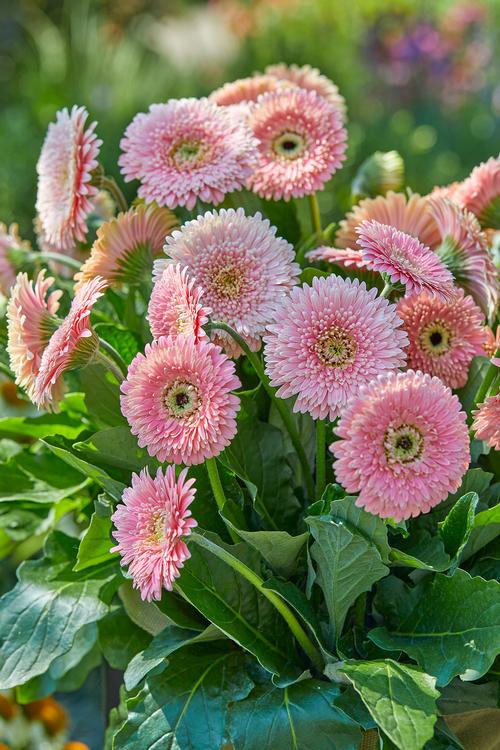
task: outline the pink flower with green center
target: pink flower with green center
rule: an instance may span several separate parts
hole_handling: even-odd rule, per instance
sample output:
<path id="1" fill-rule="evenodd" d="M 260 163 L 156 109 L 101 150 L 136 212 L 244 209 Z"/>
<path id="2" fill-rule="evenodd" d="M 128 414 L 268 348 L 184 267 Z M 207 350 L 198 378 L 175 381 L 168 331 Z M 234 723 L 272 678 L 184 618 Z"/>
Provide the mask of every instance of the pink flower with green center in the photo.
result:
<path id="1" fill-rule="evenodd" d="M 208 320 L 211 310 L 203 305 L 202 290 L 188 275 L 186 267 L 176 263 L 168 263 L 154 285 L 148 308 L 148 318 L 152 334 L 155 339 L 165 336 L 193 335 L 197 341 L 207 337 L 202 327 Z"/>
<path id="2" fill-rule="evenodd" d="M 486 442 L 489 446 L 495 450 L 500 450 L 500 393 L 486 399 L 479 407 L 479 409 L 473 412 L 474 420 L 472 428 L 475 433 L 475 437 Z"/>
<path id="3" fill-rule="evenodd" d="M 191 556 L 184 540 L 198 523 L 191 517 L 189 507 L 195 497 L 194 479 L 186 479 L 187 469 L 182 470 L 177 478 L 174 466 L 169 466 L 164 472 L 160 467 L 155 477 L 151 477 L 147 468 L 138 475 L 133 472 L 131 486 L 124 490 L 121 503 L 117 507 L 112 518 L 115 528 L 112 534 L 118 543 L 111 551 L 120 553 L 122 566 L 127 566 L 135 588 L 139 590 L 143 600 L 160 600 L 164 588 L 170 592 L 183 564 Z"/>

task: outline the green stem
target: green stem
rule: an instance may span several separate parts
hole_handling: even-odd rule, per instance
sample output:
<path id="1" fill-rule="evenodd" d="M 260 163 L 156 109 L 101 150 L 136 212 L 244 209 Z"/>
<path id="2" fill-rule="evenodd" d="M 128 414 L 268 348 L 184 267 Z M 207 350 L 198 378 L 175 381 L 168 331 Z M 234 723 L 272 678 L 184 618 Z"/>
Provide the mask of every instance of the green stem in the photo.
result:
<path id="1" fill-rule="evenodd" d="M 108 191 L 113 197 L 120 211 L 125 212 L 128 210 L 128 205 L 124 195 L 114 179 L 114 178 L 106 176 L 101 178 L 100 185 L 101 188 Z"/>
<path id="2" fill-rule="evenodd" d="M 324 491 L 326 480 L 326 444 L 326 429 L 324 420 L 318 419 L 316 422 L 316 499 L 321 499 Z"/>
<path id="3" fill-rule="evenodd" d="M 226 498 L 218 470 L 216 458 L 208 458 L 205 462 L 210 483 L 219 511 L 222 511 L 226 502 Z M 234 531 L 233 529 L 228 526 L 229 533 L 234 543 L 238 543 L 241 541 L 238 535 Z"/>
<path id="4" fill-rule="evenodd" d="M 493 381 L 499 370 L 497 366 L 490 362 L 481 385 L 478 390 L 474 399 L 473 409 L 482 403 L 483 403 L 493 382 Z M 493 356 L 496 358 L 500 357 L 500 346 Z"/>
<path id="5" fill-rule="evenodd" d="M 320 654 L 301 625 L 294 613 L 280 596 L 273 591 L 264 587 L 264 580 L 256 573 L 225 549 L 198 533 L 194 532 L 190 535 L 190 540 L 209 551 L 227 564 L 234 570 L 247 580 L 266 598 L 271 602 L 285 620 L 293 634 L 309 658 L 320 671 L 323 667 L 323 661 Z"/>
<path id="6" fill-rule="evenodd" d="M 228 325 L 222 322 L 210 322 L 204 327 L 208 330 L 218 329 L 227 332 L 242 349 L 252 365 L 264 388 L 273 402 L 287 430 L 301 465 L 305 484 L 310 499 L 314 498 L 314 485 L 308 460 L 299 435 L 293 422 L 292 416 L 285 402 L 276 396 L 275 389 L 271 386 L 260 359 L 255 353 L 250 350 L 247 344 L 241 336 Z"/>
<path id="7" fill-rule="evenodd" d="M 120 366 L 116 363 L 112 357 L 105 353 L 99 348 L 95 356 L 94 362 L 103 366 L 112 373 L 120 384 L 124 379 L 124 375 Z"/>
<path id="8" fill-rule="evenodd" d="M 66 255 L 54 252 L 40 252 L 30 254 L 30 260 L 37 261 L 37 260 L 46 261 L 51 261 L 59 263 L 77 271 L 81 269 L 81 264 L 78 260 Z"/>
<path id="9" fill-rule="evenodd" d="M 321 218 L 318 200 L 316 193 L 308 196 L 311 217 L 311 221 L 314 233 L 322 234 Z"/>
<path id="10" fill-rule="evenodd" d="M 386 282 L 383 289 L 380 294 L 381 297 L 385 297 L 388 298 L 394 287 L 394 285 L 390 282 Z"/>
<path id="11" fill-rule="evenodd" d="M 128 366 L 119 353 L 110 343 L 103 339 L 99 337 L 99 349 L 107 354 L 119 368 L 121 371 L 122 377 L 126 377 L 128 373 Z"/>

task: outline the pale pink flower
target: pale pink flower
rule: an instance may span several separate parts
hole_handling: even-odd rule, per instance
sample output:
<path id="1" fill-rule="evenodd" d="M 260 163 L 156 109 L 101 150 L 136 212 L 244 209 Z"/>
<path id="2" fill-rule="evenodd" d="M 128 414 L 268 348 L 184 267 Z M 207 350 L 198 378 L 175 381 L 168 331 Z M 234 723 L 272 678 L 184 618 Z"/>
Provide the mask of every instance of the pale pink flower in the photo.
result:
<path id="1" fill-rule="evenodd" d="M 98 338 L 90 324 L 90 316 L 93 306 L 102 295 L 107 283 L 99 276 L 83 284 L 73 299 L 69 313 L 51 337 L 43 353 L 34 389 L 33 400 L 39 408 L 57 408 L 58 394 L 62 385 L 62 379 L 63 373 L 69 370 L 84 366 L 90 362 L 98 349 Z"/>
<path id="2" fill-rule="evenodd" d="M 293 411 L 308 412 L 315 418 L 334 420 L 363 383 L 367 383 L 380 373 L 396 369 L 405 363 L 404 347 L 408 344 L 407 335 L 402 329 L 395 307 L 384 298 L 376 296 L 377 289 L 367 290 L 365 283 L 333 276 L 313 278 L 312 286 L 295 287 L 277 311 L 275 324 L 268 326 L 269 333 L 265 338 L 266 371 L 273 386 L 279 388 L 276 395 L 285 399 L 297 395 Z"/>
<path id="3" fill-rule="evenodd" d="M 243 208 L 209 212 L 186 224 L 167 238 L 165 252 L 175 261 L 186 267 L 189 274 L 203 290 L 203 301 L 212 311 L 212 320 L 227 323 L 243 337 L 252 350 L 258 350 L 267 324 L 274 320 L 274 311 L 276 306 L 297 282 L 300 268 L 294 261 L 293 247 L 285 240 L 276 236 L 276 229 L 258 213 L 253 216 L 246 216 Z M 228 334 L 217 332 L 213 339 L 223 344 L 225 351 L 231 356 L 238 356 L 242 351 Z M 164 267 L 166 261 L 156 261 L 156 272 Z"/>
<path id="4" fill-rule="evenodd" d="M 118 505 L 112 517 L 115 528 L 112 534 L 118 543 L 111 551 L 121 553 L 121 565 L 126 566 L 135 586 L 140 592 L 142 600 L 161 600 L 163 587 L 170 592 L 183 564 L 191 556 L 183 538 L 189 535 L 197 523 L 191 516 L 189 506 L 195 497 L 194 479 L 186 479 L 187 469 L 182 470 L 176 479 L 175 466 L 169 466 L 164 473 L 160 467 L 155 477 L 151 477 L 147 468 L 136 474 L 132 474 L 131 486 L 125 489 L 122 496 L 122 503 Z"/>
<path id="5" fill-rule="evenodd" d="M 500 155 L 487 161 L 474 168 L 469 176 L 461 185 L 458 191 L 457 198 L 462 207 L 474 213 L 478 219 L 481 226 L 485 228 L 500 229 Z"/>
<path id="6" fill-rule="evenodd" d="M 275 77 L 283 81 L 287 81 L 303 89 L 313 91 L 333 104 L 345 117 L 346 106 L 344 97 L 340 94 L 337 86 L 317 69 L 309 65 L 297 66 L 295 63 L 289 66 L 284 63 L 278 63 L 266 67 L 265 73 Z"/>
<path id="7" fill-rule="evenodd" d="M 500 368 L 500 357 L 495 357 L 496 352 L 500 349 L 500 325 L 498 325 L 496 331 L 496 335 L 493 331 L 489 326 L 485 326 L 485 330 L 486 340 L 484 347 L 485 352 L 487 357 L 491 358 L 491 362 Z"/>
<path id="8" fill-rule="evenodd" d="M 442 243 L 437 252 L 439 256 L 447 266 L 453 275 L 455 282 L 470 294 L 490 320 L 494 320 L 499 300 L 499 285 L 498 274 L 488 250 L 487 240 L 475 216 L 471 212 L 461 208 L 454 202 L 444 199 L 437 199 L 431 202 L 431 210 L 440 231 Z"/>
<path id="9" fill-rule="evenodd" d="M 349 402 L 335 431 L 340 438 L 329 447 L 336 458 L 334 469 L 337 479 L 349 493 L 360 493 L 355 504 L 383 518 L 391 517 L 397 522 L 426 512 L 457 490 L 470 461 L 468 433 L 465 414 L 457 397 L 436 377 L 410 370 L 404 373 L 382 375 L 360 389 L 359 394 Z"/>
<path id="10" fill-rule="evenodd" d="M 445 186 L 438 186 L 434 187 L 428 197 L 431 200 L 444 198 L 458 203 L 458 196 L 462 183 L 456 181 Z"/>
<path id="11" fill-rule="evenodd" d="M 359 237 L 358 244 L 361 249 L 362 260 L 367 262 L 368 269 L 388 274 L 393 283 L 403 283 L 406 288 L 406 295 L 425 291 L 431 296 L 437 296 L 444 300 L 450 299 L 453 294 L 453 277 L 447 268 L 431 250 L 414 237 L 385 224 L 373 220 L 364 222 L 356 230 Z"/>
<path id="12" fill-rule="evenodd" d="M 11 224 L 9 228 L 4 224 L 0 222 L 0 291 L 3 295 L 8 296 L 11 288 L 14 284 L 16 280 L 16 271 L 17 265 L 22 259 L 22 255 L 30 249 L 30 243 L 20 239 L 17 224 Z"/>
<path id="13" fill-rule="evenodd" d="M 218 204 L 223 200 L 226 193 L 241 189 L 250 175 L 256 162 L 256 142 L 247 126 L 232 115 L 230 111 L 204 99 L 181 99 L 169 101 L 165 104 L 152 104 L 148 113 L 138 113 L 127 129 L 120 145 L 124 153 L 118 159 L 126 181 L 137 179 L 141 182 L 138 192 L 140 198 L 173 208 L 179 205 L 193 209 L 198 198 L 206 203 Z"/>
<path id="14" fill-rule="evenodd" d="M 202 327 L 207 321 L 211 310 L 203 305 L 202 296 L 202 289 L 196 285 L 194 280 L 188 276 L 187 267 L 182 267 L 176 263 L 168 263 L 165 267 L 163 272 L 154 285 L 148 308 L 148 318 L 152 334 L 155 339 L 165 336 L 192 335 L 197 341 L 207 337 Z"/>
<path id="15" fill-rule="evenodd" d="M 56 122 L 50 123 L 37 166 L 38 178 L 38 189 L 36 207 L 43 234 L 47 242 L 55 248 L 61 251 L 74 247 L 76 241 L 84 241 L 87 233 L 86 218 L 92 210 L 91 198 L 98 194 L 98 189 L 91 184 L 92 173 L 98 166 L 97 159 L 101 143 L 94 131 L 96 123 L 92 123 L 86 130 L 85 125 L 88 115 L 86 108 L 74 106 L 70 113 L 66 108 L 57 113 Z"/>
<path id="16" fill-rule="evenodd" d="M 321 246 L 306 253 L 306 257 L 312 261 L 325 261 L 346 268 L 353 267 L 359 269 L 365 269 L 368 264 L 368 260 L 363 260 L 360 249 L 343 248 L 339 248 L 328 246 Z"/>
<path id="17" fill-rule="evenodd" d="M 121 409 L 130 426 L 132 434 L 137 436 L 140 447 L 146 447 L 151 456 L 156 456 L 160 462 L 171 461 L 188 465 L 201 463 L 207 458 L 217 456 L 231 441 L 236 433 L 236 414 L 239 408 L 239 398 L 230 392 L 241 385 L 235 374 L 234 363 L 225 356 L 219 347 L 209 341 L 196 341 L 193 336 L 185 335 L 176 337 L 163 337 L 146 346 L 145 353 L 136 355 L 129 367 L 127 378 L 122 384 Z"/>
<path id="18" fill-rule="evenodd" d="M 176 217 L 169 209 L 152 204 L 140 204 L 99 226 L 97 233 L 97 238 L 92 247 L 90 255 L 74 278 L 77 282 L 75 289 L 79 288 L 87 281 L 97 276 L 104 278 L 109 285 L 119 285 L 123 283 L 137 284 L 144 280 L 145 275 L 150 275 L 154 258 L 160 254 L 167 236 L 178 224 Z"/>
<path id="19" fill-rule="evenodd" d="M 474 420 L 472 428 L 475 433 L 476 438 L 484 441 L 492 448 L 496 450 L 500 450 L 500 393 L 487 399 L 484 403 L 480 404 L 479 409 L 473 412 Z"/>
<path id="20" fill-rule="evenodd" d="M 256 75 L 226 83 L 221 87 L 215 90 L 210 94 L 209 100 L 220 106 L 229 106 L 256 101 L 261 94 L 277 90 L 283 87 L 283 82 L 279 81 L 275 76 L 271 75 L 256 74 Z"/>
<path id="21" fill-rule="evenodd" d="M 38 374 L 43 353 L 53 332 L 57 327 L 59 322 L 56 316 L 62 291 L 56 290 L 49 293 L 49 289 L 54 282 L 53 277 L 45 278 L 45 269 L 38 274 L 35 282 L 29 280 L 26 273 L 20 273 L 12 289 L 7 308 L 7 320 L 8 330 L 7 351 L 9 355 L 11 369 L 16 377 L 16 383 L 24 389 L 32 401 L 34 398 L 35 381 Z M 59 387 L 58 398 L 63 395 Z"/>
<path id="22" fill-rule="evenodd" d="M 248 180 L 249 187 L 264 199 L 285 200 L 314 193 L 322 188 L 342 164 L 345 158 L 347 135 L 342 123 L 342 117 L 338 108 L 314 92 L 298 88 L 289 88 L 262 95 L 250 110 L 248 122 L 258 142 L 259 158 L 256 168 Z"/>
<path id="23" fill-rule="evenodd" d="M 457 289 L 455 296 L 449 301 L 431 298 L 425 293 L 404 298 L 397 302 L 397 314 L 402 320 L 410 342 L 407 352 L 409 368 L 438 376 L 449 388 L 461 388 L 466 384 L 472 357 L 484 355 L 484 347 L 487 339 L 483 315 L 470 296 L 464 296 L 463 289 Z"/>

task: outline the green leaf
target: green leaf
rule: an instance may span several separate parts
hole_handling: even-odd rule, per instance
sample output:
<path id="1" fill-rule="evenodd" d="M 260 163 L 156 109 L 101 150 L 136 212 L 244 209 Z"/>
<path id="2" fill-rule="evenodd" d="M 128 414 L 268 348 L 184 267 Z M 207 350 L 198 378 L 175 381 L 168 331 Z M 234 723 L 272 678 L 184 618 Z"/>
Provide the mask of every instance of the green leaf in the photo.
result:
<path id="1" fill-rule="evenodd" d="M 457 501 L 445 519 L 440 525 L 439 532 L 447 553 L 458 562 L 459 557 L 469 538 L 474 524 L 475 510 L 479 500 L 477 493 L 473 492 L 469 492 Z"/>
<path id="2" fill-rule="evenodd" d="M 111 553 L 110 551 L 113 544 L 111 533 L 113 526 L 111 519 L 113 508 L 105 495 L 100 495 L 95 505 L 96 509 L 91 518 L 90 522 L 81 539 L 78 551 L 76 563 L 74 567 L 74 571 L 80 571 L 109 561 L 118 556 L 118 553 Z"/>
<path id="3" fill-rule="evenodd" d="M 117 326 L 112 324 L 99 323 L 94 327 L 100 338 L 109 343 L 120 355 L 127 365 L 129 364 L 138 352 L 143 348 L 143 344 L 140 338 L 137 334 L 126 328 Z"/>
<path id="4" fill-rule="evenodd" d="M 76 442 L 73 446 L 74 451 L 85 460 L 91 463 L 106 467 L 114 467 L 137 473 L 147 466 L 153 474 L 161 464 L 155 459 L 150 457 L 146 450 L 139 448 L 136 437 L 131 434 L 129 426 L 123 425 L 117 427 L 107 428 L 95 433 L 84 442 Z"/>
<path id="5" fill-rule="evenodd" d="M 114 750 L 176 750 L 182 748 L 194 750 L 220 749 L 226 741 L 226 720 L 229 703 L 246 698 L 253 685 L 245 670 L 245 655 L 241 652 L 227 649 L 222 643 L 218 648 L 214 643 L 208 649 L 203 643 L 184 648 L 171 655 L 169 664 L 160 675 L 152 675 L 138 695 L 127 700 L 128 717 L 115 734 L 113 745 Z"/>
<path id="6" fill-rule="evenodd" d="M 124 425 L 126 421 L 121 412 L 120 405 L 120 390 L 119 385 L 114 376 L 110 372 L 100 365 L 89 365 L 80 371 L 81 388 L 85 395 L 85 401 L 89 414 L 99 427 Z"/>
<path id="7" fill-rule="evenodd" d="M 437 574 L 431 579 L 427 579 L 412 593 L 410 613 L 402 616 L 398 621 L 396 615 L 390 629 L 383 627 L 370 631 L 369 638 L 380 647 L 387 650 L 403 650 L 427 672 L 436 676 L 438 686 L 447 685 L 453 677 L 460 675 L 466 679 L 477 679 L 488 671 L 500 649 L 500 584 L 494 581 L 485 581 L 478 577 L 473 578 L 463 570 L 457 569 L 452 576 Z"/>
<path id="8" fill-rule="evenodd" d="M 58 435 L 73 440 L 79 436 L 87 427 L 81 420 L 77 421 L 66 413 L 59 413 L 55 414 L 46 414 L 36 417 L 8 417 L 0 418 L 0 435 L 5 435 L 26 436 L 34 438 L 42 438 L 54 435 Z"/>
<path id="9" fill-rule="evenodd" d="M 466 560 L 492 541 L 497 538 L 500 533 L 500 503 L 487 510 L 481 512 L 476 515 L 474 519 L 474 523 L 466 546 L 462 554 L 462 561 Z"/>
<path id="10" fill-rule="evenodd" d="M 106 660 L 112 668 L 122 670 L 126 669 L 128 664 L 137 654 L 145 649 L 151 641 L 151 636 L 132 622 L 123 608 L 119 607 L 98 622 L 99 644 Z"/>
<path id="11" fill-rule="evenodd" d="M 464 410 L 469 414 L 474 405 L 474 400 L 478 390 L 484 378 L 485 372 L 489 365 L 489 360 L 484 356 L 473 357 L 472 363 L 469 369 L 469 374 L 467 384 L 456 392 L 462 404 Z"/>
<path id="12" fill-rule="evenodd" d="M 320 624 L 315 611 L 310 601 L 302 591 L 290 581 L 285 581 L 275 577 L 265 580 L 264 588 L 274 591 L 280 595 L 284 600 L 290 604 L 309 627 L 313 633 L 320 647 L 324 653 L 327 653 L 324 643 Z"/>
<path id="13" fill-rule="evenodd" d="M 88 481 L 49 453 L 33 455 L 27 452 L 17 454 L 4 463 L 0 464 L 0 503 L 13 503 L 54 504 L 80 491 L 87 485 Z"/>
<path id="14" fill-rule="evenodd" d="M 347 675 L 376 723 L 395 745 L 402 750 L 420 750 L 433 735 L 437 717 L 436 700 L 439 694 L 435 687 L 435 678 L 415 668 L 388 660 L 359 662 L 347 660 L 339 670 Z"/>
<path id="15" fill-rule="evenodd" d="M 454 679 L 449 685 L 444 688 L 438 701 L 438 706 L 441 714 L 445 715 L 454 714 L 460 714 L 471 711 L 478 711 L 487 708 L 498 708 L 500 703 L 500 688 L 498 682 L 491 682 L 480 684 L 465 682 L 459 679 Z"/>
<path id="16" fill-rule="evenodd" d="M 300 275 L 300 283 L 303 284 L 312 285 L 313 278 L 320 277 L 326 277 L 330 275 L 330 274 L 317 268 L 311 267 L 303 268 Z"/>
<path id="17" fill-rule="evenodd" d="M 335 644 L 341 634 L 347 612 L 361 593 L 368 591 L 375 582 L 389 573 L 388 569 L 383 563 L 377 547 L 360 534 L 352 531 L 343 523 L 336 523 L 327 516 L 306 518 L 315 541 L 309 551 L 316 564 L 317 574 L 317 582 L 323 591 L 330 618 L 331 636 L 331 645 Z"/>
<path id="18" fill-rule="evenodd" d="M 323 515 L 327 515 L 336 523 L 343 524 L 354 533 L 358 533 L 377 548 L 383 562 L 388 563 L 390 550 L 386 525 L 382 519 L 360 508 L 355 504 L 356 498 L 352 496 L 346 496 L 342 498 L 336 497 L 337 489 L 336 485 L 329 485 L 326 489 L 322 499 L 326 504 L 330 501 L 329 510 Z"/>
<path id="19" fill-rule="evenodd" d="M 230 734 L 235 750 L 358 750 L 361 739 L 361 733 L 357 724 L 332 703 L 341 693 L 337 686 L 324 682 L 310 679 L 301 681 L 284 689 L 277 688 L 270 683 L 257 686 L 245 700 L 235 703 L 230 710 Z"/>
<path id="20" fill-rule="evenodd" d="M 439 536 L 433 536 L 425 529 L 417 529 L 411 533 L 407 539 L 399 539 L 392 544 L 397 543 L 397 547 L 392 547 L 390 556 L 392 564 L 397 567 L 402 566 L 424 570 L 441 572 L 449 569 L 451 562 L 450 556 L 446 553 L 443 541 Z"/>

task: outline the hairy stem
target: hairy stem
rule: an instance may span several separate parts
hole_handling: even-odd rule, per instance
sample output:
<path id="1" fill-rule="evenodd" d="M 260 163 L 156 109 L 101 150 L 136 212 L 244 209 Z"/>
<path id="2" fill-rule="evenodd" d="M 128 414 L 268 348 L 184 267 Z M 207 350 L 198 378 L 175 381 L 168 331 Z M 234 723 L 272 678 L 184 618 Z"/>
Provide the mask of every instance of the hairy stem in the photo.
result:
<path id="1" fill-rule="evenodd" d="M 114 199 L 120 211 L 125 212 L 128 210 L 128 206 L 127 202 L 123 193 L 116 182 L 114 178 L 107 176 L 103 176 L 100 182 L 100 187 L 110 193 Z"/>
<path id="2" fill-rule="evenodd" d="M 308 196 L 311 217 L 311 221 L 314 233 L 322 234 L 321 218 L 318 200 L 316 193 Z"/>

